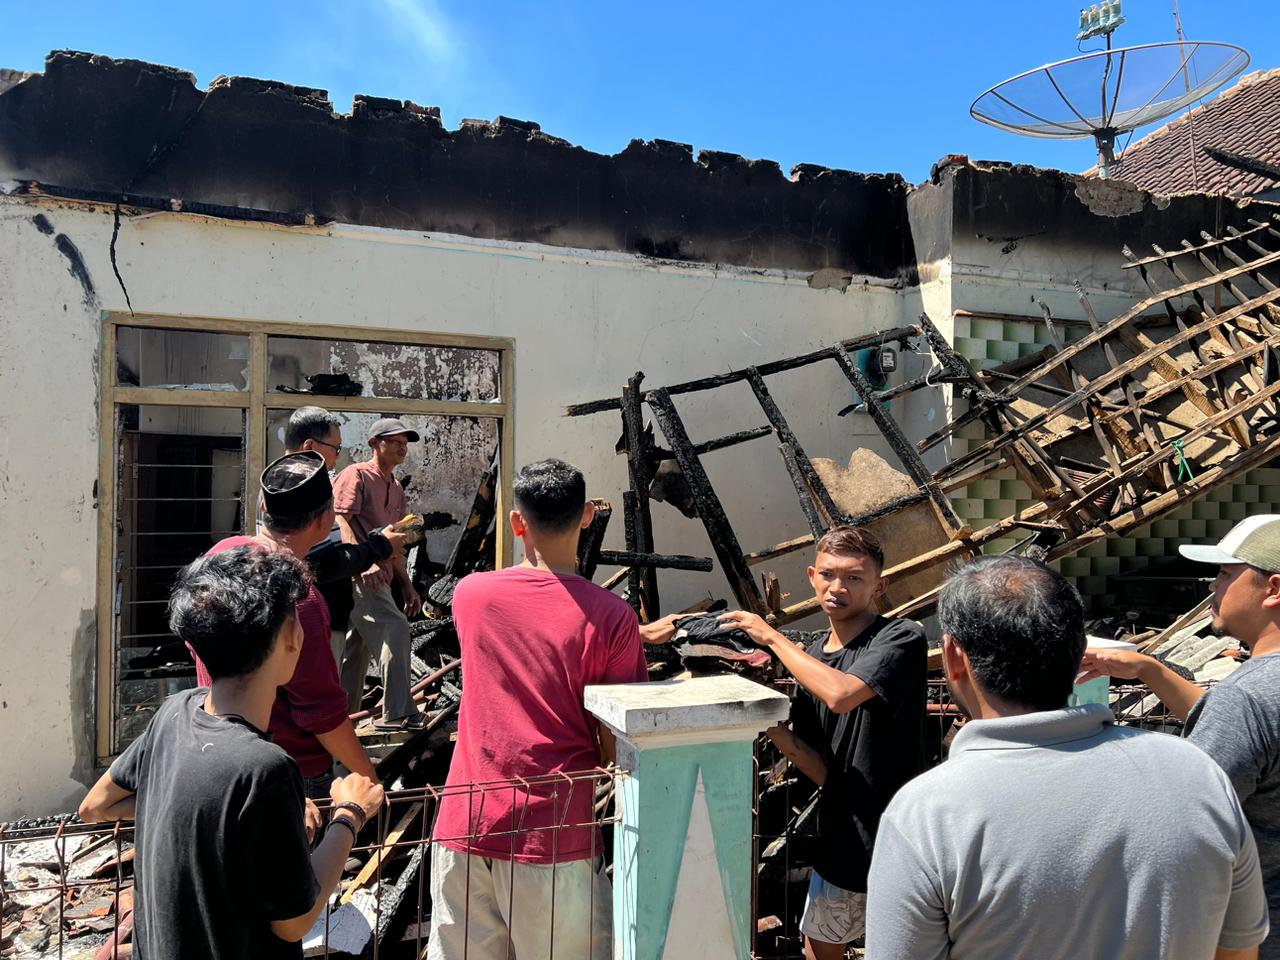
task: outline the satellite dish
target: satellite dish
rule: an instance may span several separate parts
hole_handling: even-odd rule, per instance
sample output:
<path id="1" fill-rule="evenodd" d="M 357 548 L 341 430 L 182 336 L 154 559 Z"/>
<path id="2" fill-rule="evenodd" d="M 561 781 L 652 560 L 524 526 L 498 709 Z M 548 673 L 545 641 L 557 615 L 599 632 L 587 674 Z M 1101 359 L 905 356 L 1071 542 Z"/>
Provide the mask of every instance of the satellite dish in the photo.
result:
<path id="1" fill-rule="evenodd" d="M 1014 133 L 1043 138 L 1082 138 L 1091 136 L 1096 140 L 1102 176 L 1107 176 L 1114 161 L 1115 136 L 1168 117 L 1226 84 L 1246 68 L 1251 58 L 1243 48 L 1222 42 L 1174 41 L 1111 49 L 1109 33 L 1107 49 L 1040 67 L 999 83 L 974 100 L 970 112 L 975 119 Z"/>

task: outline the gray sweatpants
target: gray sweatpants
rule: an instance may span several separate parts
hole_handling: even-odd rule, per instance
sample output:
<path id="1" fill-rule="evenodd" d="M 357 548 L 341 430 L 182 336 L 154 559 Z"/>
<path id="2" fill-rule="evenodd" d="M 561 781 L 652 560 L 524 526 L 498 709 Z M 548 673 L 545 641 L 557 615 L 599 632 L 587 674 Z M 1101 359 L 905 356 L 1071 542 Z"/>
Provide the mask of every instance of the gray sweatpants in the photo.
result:
<path id="1" fill-rule="evenodd" d="M 384 720 L 393 720 L 412 715 L 416 710 L 410 691 L 410 630 L 406 617 L 396 605 L 390 588 L 385 586 L 375 590 L 366 590 L 357 579 L 353 584 L 354 605 L 350 618 L 350 629 L 344 646 L 341 667 L 342 681 L 350 696 L 354 684 L 356 689 L 362 689 L 364 672 L 371 652 L 376 652 L 381 670 L 384 693 L 382 716 Z"/>

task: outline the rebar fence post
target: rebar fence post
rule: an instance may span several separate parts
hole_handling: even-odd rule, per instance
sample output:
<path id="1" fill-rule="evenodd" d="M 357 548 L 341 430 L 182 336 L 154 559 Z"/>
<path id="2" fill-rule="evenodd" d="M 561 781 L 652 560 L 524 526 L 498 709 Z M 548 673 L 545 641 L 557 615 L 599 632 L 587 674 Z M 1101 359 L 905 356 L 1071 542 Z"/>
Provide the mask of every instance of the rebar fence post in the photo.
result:
<path id="1" fill-rule="evenodd" d="M 748 960 L 751 948 L 753 764 L 753 742 L 759 733 L 787 716 L 790 702 L 786 696 L 735 674 L 660 682 L 586 687 L 585 706 L 614 732 L 618 741 L 618 765 L 629 774 L 619 781 L 620 820 L 614 833 L 614 957 L 618 960 L 660 960 L 667 957 L 697 957 L 701 960 Z"/>

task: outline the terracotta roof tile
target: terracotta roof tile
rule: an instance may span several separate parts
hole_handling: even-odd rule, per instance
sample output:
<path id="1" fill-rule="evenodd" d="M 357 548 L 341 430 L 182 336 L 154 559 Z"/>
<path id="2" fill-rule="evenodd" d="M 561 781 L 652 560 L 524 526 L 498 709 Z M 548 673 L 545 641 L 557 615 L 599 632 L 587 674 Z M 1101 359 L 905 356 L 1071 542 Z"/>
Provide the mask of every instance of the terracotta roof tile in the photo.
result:
<path id="1" fill-rule="evenodd" d="M 1195 192 L 1245 196 L 1280 187 L 1280 69 L 1250 73 L 1225 92 L 1131 144 L 1114 165 L 1113 177 L 1133 183 L 1148 191 L 1165 194 Z M 1086 173 L 1096 176 L 1096 167 Z"/>

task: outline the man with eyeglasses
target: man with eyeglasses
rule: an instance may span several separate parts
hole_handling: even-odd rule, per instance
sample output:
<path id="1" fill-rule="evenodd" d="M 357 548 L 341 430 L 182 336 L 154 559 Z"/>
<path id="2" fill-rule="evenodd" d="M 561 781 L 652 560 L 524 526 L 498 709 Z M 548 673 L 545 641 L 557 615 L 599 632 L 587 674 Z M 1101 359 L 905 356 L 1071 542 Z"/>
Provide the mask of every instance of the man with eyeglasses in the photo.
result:
<path id="1" fill-rule="evenodd" d="M 371 567 L 405 555 L 406 536 L 389 528 L 370 531 L 368 538 L 362 543 L 343 543 L 339 526 L 335 524 L 330 536 L 311 550 L 306 558 L 319 591 L 326 601 L 330 615 L 330 644 L 335 660 L 340 667 L 349 647 L 353 661 L 363 648 L 363 642 L 358 635 L 349 635 L 349 618 L 353 608 L 352 579 Z M 285 430 L 285 453 L 315 452 L 324 458 L 326 469 L 332 473 L 342 452 L 341 422 L 333 413 L 318 406 L 305 406 L 297 409 L 290 417 Z M 350 670 L 351 676 L 343 676 L 343 684 L 347 691 L 350 713 L 359 710 L 364 680 L 364 667 Z"/>
<path id="2" fill-rule="evenodd" d="M 422 602 L 413 588 L 403 556 L 373 564 L 353 579 L 352 626 L 362 642 L 345 647 L 341 669 L 344 686 L 362 688 L 369 649 L 376 650 L 383 680 L 382 714 L 373 726 L 386 730 L 417 729 L 425 722 L 414 702 L 410 689 L 410 632 L 407 617 L 417 614 Z M 369 436 L 372 458 L 348 466 L 339 475 L 334 486 L 334 507 L 343 543 L 360 544 L 367 541 L 371 532 L 401 519 L 407 511 L 404 489 L 394 476 L 394 469 L 405 461 L 409 442 L 417 442 L 421 437 L 397 418 L 381 418 L 372 425 Z M 397 605 L 390 586 L 398 580 L 403 596 L 403 610 Z"/>

